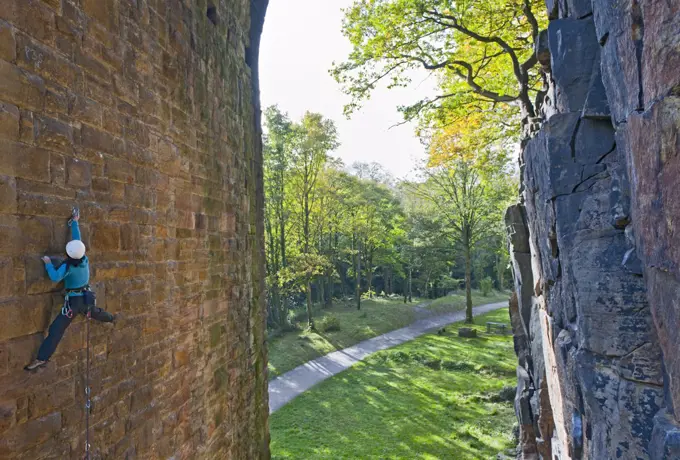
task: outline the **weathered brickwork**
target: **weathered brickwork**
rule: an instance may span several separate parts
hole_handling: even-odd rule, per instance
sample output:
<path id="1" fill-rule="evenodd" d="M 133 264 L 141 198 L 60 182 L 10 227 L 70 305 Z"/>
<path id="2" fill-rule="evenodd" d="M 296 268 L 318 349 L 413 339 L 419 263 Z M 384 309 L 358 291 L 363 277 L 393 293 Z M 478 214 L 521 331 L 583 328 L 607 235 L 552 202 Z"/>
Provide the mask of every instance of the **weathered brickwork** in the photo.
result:
<path id="1" fill-rule="evenodd" d="M 84 421 L 85 321 L 75 320 L 47 368 L 31 376 L 21 369 L 34 355 L 47 327 L 62 305 L 59 288 L 48 281 L 39 255 L 62 256 L 67 236 L 66 220 L 73 205 L 81 207 L 83 238 L 89 252 L 99 306 L 124 316 L 116 326 L 91 325 L 92 384 L 91 443 L 96 458 L 268 459 L 266 375 L 262 292 L 261 168 L 257 105 L 250 65 L 258 50 L 251 47 L 251 3 L 245 0 L 0 0 L 0 459 L 82 459 L 86 426 Z"/>

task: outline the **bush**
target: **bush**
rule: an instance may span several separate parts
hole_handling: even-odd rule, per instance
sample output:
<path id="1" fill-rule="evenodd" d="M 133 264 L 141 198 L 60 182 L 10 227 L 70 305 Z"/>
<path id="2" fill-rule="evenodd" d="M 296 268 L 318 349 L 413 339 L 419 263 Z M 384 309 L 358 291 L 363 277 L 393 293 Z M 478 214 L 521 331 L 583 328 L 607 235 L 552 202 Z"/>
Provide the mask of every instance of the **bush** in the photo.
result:
<path id="1" fill-rule="evenodd" d="M 324 332 L 340 331 L 340 323 L 339 319 L 335 316 L 331 315 L 327 315 L 323 317 L 316 321 L 316 327 L 319 331 Z"/>
<path id="2" fill-rule="evenodd" d="M 480 288 L 482 295 L 482 296 L 486 297 L 490 294 L 493 287 L 493 282 L 491 278 L 490 277 L 486 277 L 480 281 Z"/>
<path id="3" fill-rule="evenodd" d="M 307 314 L 306 310 L 294 309 L 290 309 L 287 314 L 287 322 L 292 325 L 299 322 L 306 321 L 307 319 Z"/>
<path id="4" fill-rule="evenodd" d="M 516 387 L 510 386 L 504 386 L 501 390 L 498 395 L 498 399 L 501 401 L 505 402 L 509 402 L 514 401 L 516 393 Z"/>

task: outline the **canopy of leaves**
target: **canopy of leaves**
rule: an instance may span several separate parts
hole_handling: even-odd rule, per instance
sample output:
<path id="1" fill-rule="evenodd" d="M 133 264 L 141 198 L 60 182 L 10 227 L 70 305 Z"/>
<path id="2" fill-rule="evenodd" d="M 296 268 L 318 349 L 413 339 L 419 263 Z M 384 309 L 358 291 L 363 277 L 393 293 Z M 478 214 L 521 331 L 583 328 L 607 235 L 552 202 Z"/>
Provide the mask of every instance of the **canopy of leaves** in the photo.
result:
<path id="1" fill-rule="evenodd" d="M 500 121 L 511 125 L 521 111 L 533 117 L 535 109 L 532 99 L 543 83 L 534 52 L 534 46 L 541 28 L 547 25 L 544 2 L 540 0 L 357 0 L 345 12 L 343 31 L 354 47 L 346 62 L 334 65 L 331 73 L 353 99 L 344 109 L 348 115 L 355 111 L 381 81 L 391 87 L 410 85 L 414 69 L 425 69 L 437 77 L 441 93 L 433 98 L 423 99 L 401 108 L 406 119 L 423 118 L 428 126 L 434 122 L 442 126 L 473 114 L 485 122 L 476 125 L 492 126 Z"/>

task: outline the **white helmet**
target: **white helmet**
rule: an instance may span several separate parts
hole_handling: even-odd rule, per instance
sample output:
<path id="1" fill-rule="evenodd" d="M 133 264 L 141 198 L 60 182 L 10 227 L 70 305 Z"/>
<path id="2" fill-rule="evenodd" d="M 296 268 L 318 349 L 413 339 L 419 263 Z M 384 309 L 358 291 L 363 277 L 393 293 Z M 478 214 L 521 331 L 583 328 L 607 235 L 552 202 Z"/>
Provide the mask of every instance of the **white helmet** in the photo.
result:
<path id="1" fill-rule="evenodd" d="M 69 257 L 73 259 L 80 259 L 84 257 L 86 248 L 82 241 L 78 240 L 73 240 L 68 242 L 66 246 L 66 252 Z"/>

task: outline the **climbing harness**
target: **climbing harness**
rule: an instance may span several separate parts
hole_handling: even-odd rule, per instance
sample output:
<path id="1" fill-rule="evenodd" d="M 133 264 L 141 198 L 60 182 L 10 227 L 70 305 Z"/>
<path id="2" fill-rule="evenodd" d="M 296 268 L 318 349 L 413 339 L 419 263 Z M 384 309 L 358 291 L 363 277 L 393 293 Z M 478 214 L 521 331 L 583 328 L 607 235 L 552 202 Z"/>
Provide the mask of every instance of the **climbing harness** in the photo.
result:
<path id="1" fill-rule="evenodd" d="M 70 304 L 67 299 L 64 305 L 61 310 L 62 315 L 63 315 L 69 318 L 73 318 L 73 311 L 70 306 Z"/>

